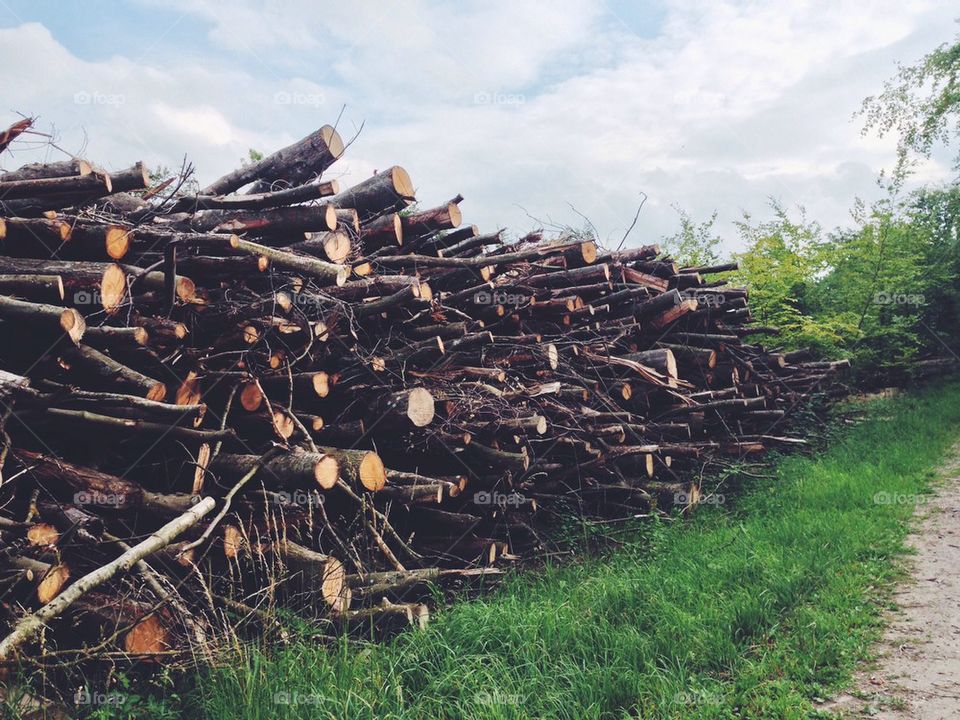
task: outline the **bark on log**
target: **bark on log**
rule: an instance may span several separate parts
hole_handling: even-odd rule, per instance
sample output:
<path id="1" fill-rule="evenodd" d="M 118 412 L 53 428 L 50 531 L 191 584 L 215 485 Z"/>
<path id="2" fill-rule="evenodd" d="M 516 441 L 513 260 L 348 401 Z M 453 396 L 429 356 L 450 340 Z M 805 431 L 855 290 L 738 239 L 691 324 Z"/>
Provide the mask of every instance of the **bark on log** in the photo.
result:
<path id="1" fill-rule="evenodd" d="M 332 126 L 324 125 L 318 130 L 304 138 L 275 152 L 259 161 L 238 169 L 220 178 L 200 191 L 200 195 L 219 195 L 232 192 L 253 181 L 262 181 L 266 184 L 280 184 L 288 186 L 302 185 L 318 177 L 342 155 L 344 146 L 339 134 Z M 257 192 L 263 192 L 261 188 L 257 187 Z"/>
<path id="2" fill-rule="evenodd" d="M 415 201 L 413 185 L 407 172 L 399 166 L 393 166 L 332 197 L 330 202 L 338 207 L 355 209 L 362 223 L 384 213 L 400 211 Z"/>
<path id="3" fill-rule="evenodd" d="M 81 176 L 45 178 L 21 180 L 0 181 L 0 202 L 22 199 L 39 199 L 71 193 L 79 193 L 92 197 L 98 197 L 109 194 L 112 190 L 110 178 L 105 175 L 90 174 Z"/>
<path id="4" fill-rule="evenodd" d="M 18 621 L 11 633 L 0 641 L 0 663 L 11 659 L 22 645 L 40 633 L 45 625 L 63 612 L 86 593 L 101 585 L 118 573 L 130 570 L 136 563 L 170 543 L 181 533 L 195 524 L 215 506 L 213 498 L 205 498 L 181 516 L 165 525 L 149 537 L 109 563 L 80 578 L 45 606 Z"/>
<path id="5" fill-rule="evenodd" d="M 6 322 L 26 324 L 57 337 L 64 334 L 73 344 L 78 344 L 82 338 L 86 329 L 86 324 L 83 318 L 77 310 L 39 303 L 31 303 L 0 295 L 0 318 Z"/>
<path id="6" fill-rule="evenodd" d="M 262 465 L 259 477 L 270 485 L 274 485 L 281 488 L 310 488 L 317 484 L 322 490 L 328 490 L 336 486 L 340 468 L 337 459 L 330 455 L 295 451 L 279 454 Z M 229 481 L 235 481 L 255 467 L 260 459 L 258 455 L 240 455 L 220 453 L 208 465 L 209 472 L 222 476 Z"/>

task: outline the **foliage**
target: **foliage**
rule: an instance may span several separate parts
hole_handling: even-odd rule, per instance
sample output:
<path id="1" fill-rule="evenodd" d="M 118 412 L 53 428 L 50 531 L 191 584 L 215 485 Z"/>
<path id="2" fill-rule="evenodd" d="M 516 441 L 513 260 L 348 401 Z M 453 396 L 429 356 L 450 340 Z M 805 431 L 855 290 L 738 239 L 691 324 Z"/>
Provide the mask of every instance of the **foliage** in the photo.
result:
<path id="1" fill-rule="evenodd" d="M 824 353 L 837 353 L 850 333 L 850 325 L 844 318 L 816 317 L 810 313 L 810 295 L 826 268 L 822 230 L 817 223 L 808 221 L 803 210 L 795 221 L 782 205 L 772 200 L 773 219 L 757 222 L 747 215 L 737 223 L 740 239 L 747 249 L 733 256 L 741 267 L 732 277 L 733 284 L 746 286 L 750 291 L 750 303 L 755 320 L 760 324 L 778 327 L 782 331 L 777 343 L 791 347 L 812 347 Z"/>
<path id="2" fill-rule="evenodd" d="M 902 181 L 917 157 L 929 157 L 936 143 L 949 143 L 952 137 L 960 135 L 960 36 L 952 43 L 944 43 L 928 54 L 916 65 L 900 66 L 898 74 L 886 83 L 881 95 L 865 98 L 861 112 L 866 120 L 864 132 L 875 129 L 882 135 L 893 131 L 899 136 L 895 180 Z M 960 153 L 956 160 L 960 168 Z"/>
<path id="3" fill-rule="evenodd" d="M 923 352 L 942 352 L 933 333 L 938 321 L 928 316 L 932 294 L 947 284 L 942 265 L 932 262 L 931 252 L 939 252 L 939 243 L 932 237 L 925 214 L 918 209 L 916 196 L 911 196 L 904 204 L 882 201 L 869 209 L 858 208 L 859 227 L 837 233 L 825 249 L 830 270 L 817 284 L 811 298 L 811 311 L 814 316 L 843 319 L 851 326 L 846 349 L 859 367 L 872 369 L 909 359 Z"/>
<path id="4" fill-rule="evenodd" d="M 149 181 L 151 186 L 155 185 L 175 175 L 177 175 L 166 165 L 161 165 L 149 170 L 148 173 Z"/>
<path id="5" fill-rule="evenodd" d="M 955 350 L 959 348 L 957 330 L 960 326 L 960 185 L 955 184 L 939 188 L 924 188 L 913 195 L 911 204 L 906 213 L 910 223 L 922 233 L 925 240 L 924 271 L 929 278 L 925 293 L 925 314 L 924 321 L 932 337 L 941 345 Z"/>
<path id="6" fill-rule="evenodd" d="M 720 262 L 720 247 L 722 240 L 713 230 L 718 215 L 715 211 L 708 220 L 699 223 L 695 222 L 685 210 L 674 207 L 680 217 L 680 227 L 673 235 L 663 238 L 661 244 L 665 252 L 684 266 L 696 266 L 711 265 Z"/>
<path id="7" fill-rule="evenodd" d="M 166 165 L 160 165 L 148 170 L 149 184 L 151 188 L 157 186 L 166 181 L 172 181 L 171 191 L 174 188 L 179 187 L 180 192 L 186 194 L 194 194 L 198 193 L 200 189 L 199 184 L 191 169 L 186 165 L 182 168 L 178 170 L 174 170 Z"/>
<path id="8" fill-rule="evenodd" d="M 792 213 L 779 203 L 771 201 L 771 217 L 759 221 L 746 214 L 737 226 L 742 251 L 732 254 L 740 269 L 727 277 L 731 283 L 749 288 L 751 309 L 756 323 L 780 328 L 775 344 L 790 349 L 808 347 L 827 357 L 848 357 L 861 377 L 922 355 L 938 355 L 960 351 L 960 185 L 941 187 L 927 187 L 901 198 L 893 195 L 868 207 L 859 201 L 853 211 L 854 225 L 827 233 L 801 209 Z M 685 248 L 690 258 L 720 260 L 704 242 L 711 234 L 689 230 L 711 226 L 713 220 L 697 225 L 685 217 L 683 229 L 668 242 L 668 248 Z"/>

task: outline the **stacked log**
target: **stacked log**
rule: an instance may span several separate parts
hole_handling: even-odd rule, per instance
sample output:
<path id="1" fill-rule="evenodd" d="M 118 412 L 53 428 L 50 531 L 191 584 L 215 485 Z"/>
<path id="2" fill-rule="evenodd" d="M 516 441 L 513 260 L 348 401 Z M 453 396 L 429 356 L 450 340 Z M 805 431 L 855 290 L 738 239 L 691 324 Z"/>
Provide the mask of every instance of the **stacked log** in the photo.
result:
<path id="1" fill-rule="evenodd" d="M 515 241 L 462 224 L 459 195 L 435 208 L 419 208 L 408 172 L 393 166 L 344 190 L 323 175 L 345 149 L 337 131 L 327 125 L 303 140 L 212 182 L 196 195 L 151 188 L 141 163 L 114 174 L 78 158 L 0 174 L 0 392 L 3 404 L 0 581 L 0 663 L 23 657 L 44 622 L 64 653 L 94 646 L 146 657 L 208 643 L 216 617 L 238 615 L 270 625 L 259 606 L 282 603 L 344 627 L 371 620 L 422 624 L 428 616 L 416 588 L 498 575 L 504 564 L 542 552 L 542 519 L 573 513 L 615 517 L 689 509 L 702 497 L 698 480 L 706 463 L 803 443 L 788 433 L 789 416 L 811 396 L 827 389 L 840 364 L 775 350 L 755 341 L 777 329 L 752 325 L 746 290 L 729 286 L 723 276 L 732 266 L 681 267 L 653 245 L 607 252 L 590 236 L 529 234 Z"/>

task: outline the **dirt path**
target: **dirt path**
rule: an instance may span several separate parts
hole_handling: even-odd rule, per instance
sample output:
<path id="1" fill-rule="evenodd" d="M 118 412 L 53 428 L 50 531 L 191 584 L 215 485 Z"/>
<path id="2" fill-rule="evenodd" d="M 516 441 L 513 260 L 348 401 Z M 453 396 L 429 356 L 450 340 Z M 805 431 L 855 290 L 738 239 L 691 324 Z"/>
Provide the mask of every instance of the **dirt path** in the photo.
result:
<path id="1" fill-rule="evenodd" d="M 858 674 L 854 688 L 819 708 L 843 718 L 880 718 L 884 720 L 960 720 L 960 445 L 953 449 L 945 482 L 930 502 L 919 507 L 920 525 L 908 543 L 918 554 L 910 559 L 911 580 L 896 592 L 893 599 L 898 609 L 890 615 L 890 624 L 877 651 L 877 666 Z"/>

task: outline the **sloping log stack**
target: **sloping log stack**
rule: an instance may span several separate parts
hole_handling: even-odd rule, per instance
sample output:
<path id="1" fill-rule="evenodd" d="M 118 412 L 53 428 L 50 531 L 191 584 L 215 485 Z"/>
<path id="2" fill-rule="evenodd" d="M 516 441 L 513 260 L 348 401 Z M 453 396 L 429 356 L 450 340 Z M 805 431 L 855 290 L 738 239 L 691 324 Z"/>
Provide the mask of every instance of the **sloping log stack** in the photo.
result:
<path id="1" fill-rule="evenodd" d="M 539 231 L 515 240 L 462 223 L 459 195 L 436 207 L 420 208 L 407 170 L 392 166 L 346 189 L 324 174 L 345 150 L 337 130 L 326 127 L 191 194 L 172 182 L 152 184 L 141 162 L 113 173 L 77 158 L 0 173 L 0 407 L 3 419 L 0 498 L 0 664 L 28 659 L 38 653 L 117 653 L 156 658 L 184 649 L 204 651 L 223 617 L 273 628 L 268 608 L 283 604 L 346 628 L 361 623 L 423 623 L 428 611 L 420 602 L 425 586 L 497 575 L 505 563 L 541 552 L 544 521 L 576 513 L 610 518 L 687 509 L 699 501 L 701 469 L 714 458 L 740 458 L 803 442 L 788 435 L 789 415 L 807 398 L 826 389 L 839 364 L 767 349 L 756 340 L 776 329 L 752 325 L 747 293 L 721 279 L 732 266 L 680 267 L 653 245 L 608 252 L 582 234 L 545 239 Z"/>

